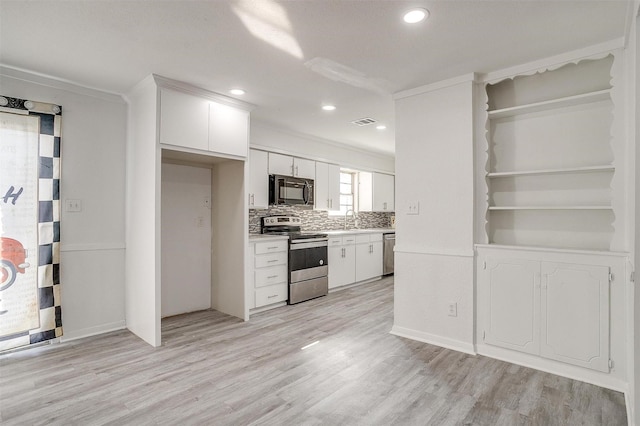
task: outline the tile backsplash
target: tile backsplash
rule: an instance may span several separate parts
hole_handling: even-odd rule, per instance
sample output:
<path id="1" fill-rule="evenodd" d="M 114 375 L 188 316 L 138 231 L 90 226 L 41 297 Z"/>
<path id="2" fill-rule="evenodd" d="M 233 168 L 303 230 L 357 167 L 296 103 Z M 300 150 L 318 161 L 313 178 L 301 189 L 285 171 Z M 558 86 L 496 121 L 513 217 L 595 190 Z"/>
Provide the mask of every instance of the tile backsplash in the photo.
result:
<path id="1" fill-rule="evenodd" d="M 292 215 L 302 218 L 302 229 L 306 231 L 333 230 L 344 229 L 345 220 L 345 216 L 329 216 L 326 211 L 314 210 L 292 206 L 275 206 L 268 209 L 249 209 L 249 232 L 252 234 L 260 233 L 260 218 L 269 215 Z M 347 229 L 362 228 L 387 228 L 391 227 L 391 218 L 395 213 L 375 212 L 359 212 L 356 217 L 350 216 L 347 217 Z"/>

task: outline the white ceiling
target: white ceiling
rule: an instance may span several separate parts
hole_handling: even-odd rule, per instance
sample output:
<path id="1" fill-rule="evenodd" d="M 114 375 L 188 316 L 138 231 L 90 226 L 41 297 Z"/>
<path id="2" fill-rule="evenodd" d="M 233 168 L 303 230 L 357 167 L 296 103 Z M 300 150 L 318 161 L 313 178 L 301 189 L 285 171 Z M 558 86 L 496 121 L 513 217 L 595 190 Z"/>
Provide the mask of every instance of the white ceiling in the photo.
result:
<path id="1" fill-rule="evenodd" d="M 0 64 L 34 71 L 89 87 L 124 94 L 151 72 L 225 94 L 231 87 L 242 87 L 248 92 L 240 98 L 256 105 L 252 118 L 304 134 L 389 154 L 394 152 L 394 117 L 392 93 L 472 72 L 484 73 L 623 37 L 632 13 L 631 0 L 582 1 L 498 0 L 396 0 L 332 0 L 144 1 L 12 1 L 0 0 Z M 304 64 L 310 62 L 341 67 L 338 76 L 348 76 L 363 88 L 321 75 Z M 402 13 L 414 5 L 429 9 L 431 17 L 423 23 L 411 27 L 401 21 Z M 383 132 L 372 126 L 358 127 L 349 122 L 369 116 L 389 127 Z M 334 103 L 338 110 L 328 113 L 320 110 L 321 103 Z"/>

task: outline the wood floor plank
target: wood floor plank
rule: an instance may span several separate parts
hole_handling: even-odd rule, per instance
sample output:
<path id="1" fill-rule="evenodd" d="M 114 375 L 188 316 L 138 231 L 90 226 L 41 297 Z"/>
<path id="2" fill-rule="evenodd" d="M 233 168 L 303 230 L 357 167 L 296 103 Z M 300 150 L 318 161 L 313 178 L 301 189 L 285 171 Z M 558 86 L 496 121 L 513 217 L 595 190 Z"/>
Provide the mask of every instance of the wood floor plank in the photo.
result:
<path id="1" fill-rule="evenodd" d="M 166 318 L 162 324 L 163 346 L 154 349 L 125 330 L 67 343 L 0 355 L 0 422 L 4 425 L 263 425 L 551 425 L 626 425 L 624 398 L 621 393 L 480 356 L 473 356 L 390 335 L 393 318 L 393 278 L 387 278 L 297 305 L 283 307 L 253 315 L 248 323 L 212 310 Z"/>

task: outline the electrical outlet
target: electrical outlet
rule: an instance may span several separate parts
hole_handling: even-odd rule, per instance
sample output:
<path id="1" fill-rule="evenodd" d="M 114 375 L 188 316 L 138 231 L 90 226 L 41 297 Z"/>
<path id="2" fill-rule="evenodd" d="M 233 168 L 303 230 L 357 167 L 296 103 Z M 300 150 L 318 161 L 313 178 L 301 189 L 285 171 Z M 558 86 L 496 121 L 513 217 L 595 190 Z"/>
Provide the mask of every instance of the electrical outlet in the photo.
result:
<path id="1" fill-rule="evenodd" d="M 408 204 L 408 209 L 407 214 L 410 215 L 418 215 L 419 213 L 419 202 L 417 201 L 413 201 Z"/>
<path id="2" fill-rule="evenodd" d="M 66 199 L 65 202 L 65 211 L 68 212 L 81 212 L 82 210 L 82 200 L 76 199 Z"/>
<path id="3" fill-rule="evenodd" d="M 203 206 L 209 208 L 211 208 L 211 197 L 207 196 L 203 198 Z"/>
<path id="4" fill-rule="evenodd" d="M 204 226 L 204 217 L 200 216 L 198 218 L 197 216 L 195 223 L 196 221 L 196 227 L 199 228 L 203 228 Z"/>
<path id="5" fill-rule="evenodd" d="M 450 302 L 448 305 L 448 315 L 453 317 L 457 317 L 457 303 L 455 302 Z"/>

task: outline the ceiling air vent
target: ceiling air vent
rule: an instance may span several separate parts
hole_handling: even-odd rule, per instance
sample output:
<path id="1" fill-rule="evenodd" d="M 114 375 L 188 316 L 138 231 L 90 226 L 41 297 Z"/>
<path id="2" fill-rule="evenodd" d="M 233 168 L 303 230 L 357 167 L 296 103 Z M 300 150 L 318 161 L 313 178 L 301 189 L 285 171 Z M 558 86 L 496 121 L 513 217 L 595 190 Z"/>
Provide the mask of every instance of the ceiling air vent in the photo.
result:
<path id="1" fill-rule="evenodd" d="M 355 120 L 350 123 L 352 123 L 359 126 L 364 126 L 376 123 L 376 120 L 375 120 L 371 118 L 360 118 L 362 119 Z"/>

